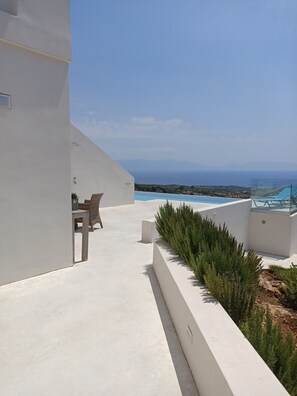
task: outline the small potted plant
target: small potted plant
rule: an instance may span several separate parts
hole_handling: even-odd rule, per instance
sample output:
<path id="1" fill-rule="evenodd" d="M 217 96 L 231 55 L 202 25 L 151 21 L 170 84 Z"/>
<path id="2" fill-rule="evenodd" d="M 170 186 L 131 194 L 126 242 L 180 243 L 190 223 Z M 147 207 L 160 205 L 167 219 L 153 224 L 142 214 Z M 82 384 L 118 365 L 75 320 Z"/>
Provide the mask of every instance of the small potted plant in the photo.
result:
<path id="1" fill-rule="evenodd" d="M 78 208 L 78 197 L 76 193 L 72 193 L 71 198 L 72 196 L 72 210 L 77 210 Z"/>

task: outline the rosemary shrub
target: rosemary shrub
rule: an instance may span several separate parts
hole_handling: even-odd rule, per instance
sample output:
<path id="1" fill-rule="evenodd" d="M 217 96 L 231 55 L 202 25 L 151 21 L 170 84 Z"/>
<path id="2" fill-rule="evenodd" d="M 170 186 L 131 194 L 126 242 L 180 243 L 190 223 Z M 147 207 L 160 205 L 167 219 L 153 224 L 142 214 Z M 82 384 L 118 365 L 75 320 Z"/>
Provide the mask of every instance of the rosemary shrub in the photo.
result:
<path id="1" fill-rule="evenodd" d="M 156 217 L 156 226 L 160 235 L 171 247 L 192 269 L 198 280 L 207 286 L 212 295 L 216 297 L 232 318 L 238 324 L 249 315 L 254 303 L 258 286 L 258 280 L 261 267 L 261 259 L 252 252 L 245 254 L 242 244 L 238 244 L 235 238 L 230 234 L 225 225 L 217 227 L 214 222 L 208 219 L 204 219 L 189 206 L 184 204 L 175 210 L 171 204 L 167 202 L 164 206 L 161 206 Z"/>
<path id="2" fill-rule="evenodd" d="M 272 323 L 271 315 L 267 307 L 266 312 L 264 312 L 258 309 L 255 309 L 247 320 L 241 326 L 241 330 L 263 359 L 291 395 L 292 396 L 297 396 L 297 352 L 294 346 L 294 341 L 291 333 L 284 334 L 279 326 Z"/>

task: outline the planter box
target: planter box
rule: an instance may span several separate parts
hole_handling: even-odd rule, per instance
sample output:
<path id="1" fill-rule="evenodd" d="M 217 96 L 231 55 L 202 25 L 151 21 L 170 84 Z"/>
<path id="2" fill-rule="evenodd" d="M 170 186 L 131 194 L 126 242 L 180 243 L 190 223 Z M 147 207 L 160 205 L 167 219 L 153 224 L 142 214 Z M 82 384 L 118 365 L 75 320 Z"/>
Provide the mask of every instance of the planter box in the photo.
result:
<path id="1" fill-rule="evenodd" d="M 265 395 L 274 396 L 288 396 L 288 393 L 262 359 L 247 340 L 220 304 L 209 293 L 205 287 L 198 285 L 192 272 L 179 257 L 175 255 L 167 244 L 160 239 L 154 242 L 153 267 L 181 344 L 196 383 L 200 396 L 261 396 Z"/>

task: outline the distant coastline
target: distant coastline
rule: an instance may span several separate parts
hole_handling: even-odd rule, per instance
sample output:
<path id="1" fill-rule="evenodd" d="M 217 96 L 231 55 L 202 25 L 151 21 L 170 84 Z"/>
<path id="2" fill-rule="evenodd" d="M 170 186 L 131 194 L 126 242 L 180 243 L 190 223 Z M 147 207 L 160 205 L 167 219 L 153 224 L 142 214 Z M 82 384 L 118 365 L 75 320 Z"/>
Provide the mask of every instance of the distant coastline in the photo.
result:
<path id="1" fill-rule="evenodd" d="M 180 171 L 175 171 L 135 170 L 131 170 L 127 170 L 134 176 L 136 184 L 159 185 L 163 186 L 168 185 L 191 186 L 233 186 L 249 188 L 253 186 L 260 181 L 279 182 L 285 184 L 297 184 L 297 171 L 287 170 L 271 171 L 263 170 L 256 171 L 254 170 L 249 171 L 245 170 L 212 170 L 208 171 L 204 170 L 198 171 L 188 171 L 184 170 Z"/>
<path id="2" fill-rule="evenodd" d="M 131 172 L 135 179 L 135 190 L 137 191 L 167 193 L 194 195 L 244 199 L 250 198 L 253 186 L 260 182 L 267 183 L 273 185 L 282 185 L 297 184 L 297 171 L 221 171 L 139 171 Z"/>
<path id="3" fill-rule="evenodd" d="M 227 198 L 246 199 L 250 198 L 251 194 L 251 187 L 231 186 L 196 186 L 174 185 L 143 184 L 139 184 L 135 183 L 135 191 L 148 192 L 176 194 L 180 194 L 202 196 L 222 197 Z"/>

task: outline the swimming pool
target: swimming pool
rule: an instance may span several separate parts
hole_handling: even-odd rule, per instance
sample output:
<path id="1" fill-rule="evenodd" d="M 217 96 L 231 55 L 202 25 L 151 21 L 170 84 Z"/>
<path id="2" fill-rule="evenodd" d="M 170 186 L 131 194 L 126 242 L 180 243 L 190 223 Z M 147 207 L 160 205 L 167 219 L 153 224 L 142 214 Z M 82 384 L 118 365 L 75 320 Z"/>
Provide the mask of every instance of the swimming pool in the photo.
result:
<path id="1" fill-rule="evenodd" d="M 202 196 L 189 195 L 179 194 L 157 193 L 149 192 L 143 192 L 135 191 L 135 200 L 142 201 L 147 201 L 159 199 L 172 201 L 191 202 L 199 203 L 216 204 L 221 204 L 238 201 L 237 199 L 225 198 L 220 197 Z"/>

